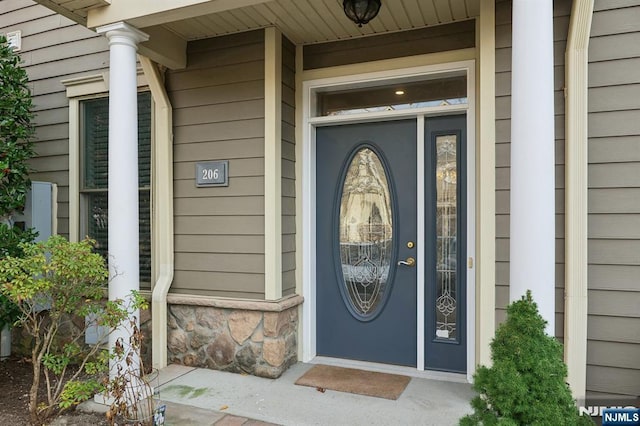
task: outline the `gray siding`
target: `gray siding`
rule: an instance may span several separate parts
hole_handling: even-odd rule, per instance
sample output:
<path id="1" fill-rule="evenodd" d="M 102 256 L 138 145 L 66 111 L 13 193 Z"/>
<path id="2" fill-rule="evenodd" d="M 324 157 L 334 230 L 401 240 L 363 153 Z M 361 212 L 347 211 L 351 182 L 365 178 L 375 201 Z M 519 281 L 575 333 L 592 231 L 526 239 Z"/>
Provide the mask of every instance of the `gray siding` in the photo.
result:
<path id="1" fill-rule="evenodd" d="M 510 134 L 511 86 L 511 0 L 496 2 L 496 318 L 499 323 L 504 320 L 509 299 L 509 242 Z M 563 337 L 564 285 L 564 99 L 563 93 L 564 81 L 564 57 L 571 7 L 571 0 L 554 0 L 554 23 L 555 127 L 556 149 L 555 155 L 556 173 L 556 304 L 555 333 L 557 337 Z"/>
<path id="2" fill-rule="evenodd" d="M 283 35 L 282 52 L 282 144 L 282 226 L 282 290 L 284 296 L 294 294 L 296 289 L 295 275 L 296 263 L 295 240 L 296 236 L 295 211 L 296 207 L 295 192 L 295 64 L 296 47 Z"/>
<path id="3" fill-rule="evenodd" d="M 640 102 L 640 0 L 622 2 L 604 1 L 596 2 L 591 31 L 589 55 L 589 170 L 588 272 L 589 304 L 587 362 L 587 392 L 592 396 L 615 395 L 640 396 Z"/>
<path id="4" fill-rule="evenodd" d="M 69 230 L 69 209 L 68 136 L 69 132 L 68 119 L 68 102 L 62 80 L 87 75 L 96 74 L 108 69 L 108 47 L 106 39 L 64 17 L 56 14 L 50 10 L 29 0 L 1 0 L 0 5 L 0 33 L 22 30 L 22 48 L 20 55 L 29 77 L 34 104 L 36 135 L 35 148 L 37 156 L 31 163 L 35 171 L 31 176 L 32 180 L 55 182 L 58 186 L 58 233 L 68 236 Z"/>
<path id="5" fill-rule="evenodd" d="M 379 60 L 468 48 L 475 47 L 475 20 L 469 20 L 455 23 L 441 25 L 415 30 L 335 42 L 331 42 L 305 46 L 303 56 L 304 70 Z"/>
<path id="6" fill-rule="evenodd" d="M 217 296 L 262 299 L 264 293 L 264 30 L 258 30 L 234 35 L 190 42 L 188 46 L 188 66 L 185 70 L 168 72 L 166 85 L 174 110 L 174 143 L 175 277 L 171 291 L 177 293 L 202 294 Z M 195 162 L 208 160 L 229 160 L 229 187 L 195 188 Z"/>

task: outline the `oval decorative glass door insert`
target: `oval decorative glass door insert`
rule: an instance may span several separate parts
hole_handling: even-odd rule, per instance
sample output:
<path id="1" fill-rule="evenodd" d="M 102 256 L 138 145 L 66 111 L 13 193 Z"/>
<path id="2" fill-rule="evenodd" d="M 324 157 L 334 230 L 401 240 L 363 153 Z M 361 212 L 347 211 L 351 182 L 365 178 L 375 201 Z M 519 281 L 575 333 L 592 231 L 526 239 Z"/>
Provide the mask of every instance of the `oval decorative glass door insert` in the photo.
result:
<path id="1" fill-rule="evenodd" d="M 380 158 L 370 147 L 362 147 L 354 154 L 345 174 L 340 205 L 339 227 L 340 259 L 344 287 L 342 293 L 346 299 L 345 303 L 351 306 L 351 312 L 362 318 L 373 317 L 382 305 L 385 297 L 393 252 L 393 217 L 391 197 L 388 180 Z"/>

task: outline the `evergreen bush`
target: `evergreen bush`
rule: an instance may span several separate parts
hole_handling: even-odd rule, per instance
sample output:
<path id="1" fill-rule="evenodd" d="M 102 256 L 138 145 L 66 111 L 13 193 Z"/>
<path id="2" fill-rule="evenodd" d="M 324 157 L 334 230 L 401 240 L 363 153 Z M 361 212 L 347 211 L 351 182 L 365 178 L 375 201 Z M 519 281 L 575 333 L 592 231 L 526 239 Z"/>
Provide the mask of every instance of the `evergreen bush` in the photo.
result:
<path id="1" fill-rule="evenodd" d="M 28 87 L 28 77 L 26 71 L 20 67 L 20 58 L 7 43 L 6 38 L 0 34 L 0 259 L 9 256 L 21 256 L 20 243 L 29 243 L 34 241 L 36 234 L 32 229 L 23 230 L 13 225 L 13 215 L 24 210 L 26 196 L 31 186 L 28 161 L 34 156 L 32 137 L 34 133 L 31 94 Z M 20 317 L 20 308 L 4 295 L 0 293 L 0 329 L 6 326 L 12 326 Z"/>
<path id="2" fill-rule="evenodd" d="M 5 36 L 0 36 L 0 203 L 0 221 L 6 221 L 10 225 L 14 225 L 10 219 L 15 212 L 23 212 L 27 193 L 30 189 L 29 168 L 28 162 L 34 155 L 32 138 L 34 133 L 31 94 L 28 87 L 28 77 L 26 71 L 20 67 L 20 58 L 6 42 Z"/>
<path id="3" fill-rule="evenodd" d="M 474 377 L 474 388 L 479 394 L 471 402 L 474 413 L 461 419 L 460 424 L 464 426 L 471 425 L 593 425 L 592 419 L 580 415 L 566 380 L 567 368 L 562 359 L 562 346 L 554 337 L 548 336 L 545 332 L 546 321 L 541 317 L 530 291 L 521 300 L 513 302 L 507 309 L 507 319 L 498 329 L 491 344 L 493 367 L 479 366 Z"/>

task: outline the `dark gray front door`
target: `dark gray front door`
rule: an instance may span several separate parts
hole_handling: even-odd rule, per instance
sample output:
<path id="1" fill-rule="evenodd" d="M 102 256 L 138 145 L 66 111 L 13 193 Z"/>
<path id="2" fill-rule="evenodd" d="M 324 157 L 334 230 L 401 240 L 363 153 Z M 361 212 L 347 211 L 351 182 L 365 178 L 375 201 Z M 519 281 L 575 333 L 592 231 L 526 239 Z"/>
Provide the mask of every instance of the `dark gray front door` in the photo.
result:
<path id="1" fill-rule="evenodd" d="M 425 369 L 465 372 L 467 355 L 466 302 L 466 115 L 425 118 L 424 157 L 424 210 L 425 235 L 417 236 L 417 217 L 417 120 L 358 124 L 319 128 L 316 133 L 316 313 L 317 355 L 411 366 L 416 366 L 417 349 L 417 263 L 424 262 L 424 308 Z M 417 244 L 424 244 L 424 258 L 417 258 Z"/>
<path id="2" fill-rule="evenodd" d="M 416 119 L 400 121 L 358 124 L 318 128 L 316 134 L 316 260 L 317 355 L 410 366 L 416 366 L 416 244 Z"/>

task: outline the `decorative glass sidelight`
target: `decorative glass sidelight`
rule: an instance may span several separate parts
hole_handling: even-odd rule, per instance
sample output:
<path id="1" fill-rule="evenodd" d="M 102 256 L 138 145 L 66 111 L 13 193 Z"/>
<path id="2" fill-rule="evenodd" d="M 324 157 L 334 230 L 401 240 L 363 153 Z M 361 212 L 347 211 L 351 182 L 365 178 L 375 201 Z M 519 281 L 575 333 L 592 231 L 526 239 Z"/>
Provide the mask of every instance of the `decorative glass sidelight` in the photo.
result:
<path id="1" fill-rule="evenodd" d="M 457 139 L 456 135 L 446 135 L 436 137 L 436 222 L 436 300 L 435 304 L 436 314 L 436 339 L 457 340 L 457 296 L 456 292 L 457 284 L 457 224 L 458 220 L 457 204 Z"/>
<path id="2" fill-rule="evenodd" d="M 344 280 L 344 294 L 356 314 L 363 317 L 370 317 L 380 308 L 385 296 L 393 252 L 393 220 L 391 196 L 387 177 L 380 158 L 370 147 L 362 147 L 356 152 L 347 168 L 340 203 L 339 232 L 341 268 Z"/>

